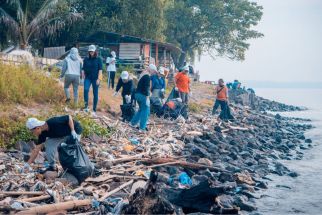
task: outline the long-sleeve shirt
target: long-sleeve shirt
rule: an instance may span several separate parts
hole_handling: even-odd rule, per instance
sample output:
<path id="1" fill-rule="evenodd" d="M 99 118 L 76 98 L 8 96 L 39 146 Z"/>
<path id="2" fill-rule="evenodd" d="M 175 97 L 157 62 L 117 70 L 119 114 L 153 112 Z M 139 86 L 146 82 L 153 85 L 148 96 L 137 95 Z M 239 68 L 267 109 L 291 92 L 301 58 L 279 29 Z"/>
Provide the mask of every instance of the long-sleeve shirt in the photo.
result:
<path id="1" fill-rule="evenodd" d="M 165 81 L 162 77 L 158 77 L 158 75 L 152 75 L 151 78 L 152 86 L 151 90 L 153 91 L 155 89 L 165 89 Z"/>
<path id="2" fill-rule="evenodd" d="M 85 73 L 85 78 L 88 79 L 93 80 L 97 80 L 99 75 L 99 71 L 102 70 L 102 61 L 99 57 L 95 57 L 91 58 L 88 57 L 84 59 L 83 69 Z"/>
<path id="3" fill-rule="evenodd" d="M 146 75 L 142 76 L 139 81 L 138 84 L 136 91 L 136 93 L 138 93 L 142 94 L 146 96 L 149 96 L 150 92 L 149 94 L 150 88 L 150 77 L 147 73 Z"/>
<path id="4" fill-rule="evenodd" d="M 125 83 L 121 78 L 119 78 L 116 88 L 116 92 L 117 92 L 122 88 L 123 88 L 122 91 L 122 96 L 129 95 L 131 95 L 134 89 L 134 85 L 133 80 L 127 80 L 129 81 Z"/>

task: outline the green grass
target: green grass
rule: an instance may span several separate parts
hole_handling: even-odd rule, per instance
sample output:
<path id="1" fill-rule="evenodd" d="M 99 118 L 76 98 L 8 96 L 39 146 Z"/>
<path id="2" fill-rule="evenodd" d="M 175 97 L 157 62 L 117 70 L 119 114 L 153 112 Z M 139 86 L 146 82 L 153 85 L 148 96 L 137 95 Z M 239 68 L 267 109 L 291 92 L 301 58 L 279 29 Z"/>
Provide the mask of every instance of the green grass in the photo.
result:
<path id="1" fill-rule="evenodd" d="M 46 76 L 44 72 L 40 70 L 34 70 L 28 66 L 22 66 L 6 65 L 0 63 L 0 102 L 8 104 L 19 104 L 28 105 L 34 103 L 57 103 L 61 102 L 64 98 L 63 90 L 62 88 L 55 79 Z"/>

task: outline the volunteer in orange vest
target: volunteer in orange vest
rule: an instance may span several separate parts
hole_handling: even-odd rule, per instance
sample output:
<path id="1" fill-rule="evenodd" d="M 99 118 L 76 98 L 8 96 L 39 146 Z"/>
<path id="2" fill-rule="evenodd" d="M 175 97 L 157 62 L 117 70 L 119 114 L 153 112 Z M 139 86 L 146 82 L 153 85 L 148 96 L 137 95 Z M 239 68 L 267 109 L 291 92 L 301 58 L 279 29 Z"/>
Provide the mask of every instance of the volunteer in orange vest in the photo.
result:
<path id="1" fill-rule="evenodd" d="M 191 93 L 190 84 L 190 79 L 188 74 L 189 70 L 189 66 L 187 65 L 182 68 L 182 69 L 175 77 L 175 90 L 178 91 L 179 95 L 179 96 L 182 100 L 183 103 L 188 104 L 189 96 L 190 91 Z"/>
<path id="2" fill-rule="evenodd" d="M 212 114 L 215 115 L 216 111 L 220 105 L 222 111 L 228 104 L 228 89 L 225 84 L 223 80 L 224 79 L 219 79 L 218 82 L 218 84 L 215 89 L 216 99 L 215 103 L 213 107 Z"/>

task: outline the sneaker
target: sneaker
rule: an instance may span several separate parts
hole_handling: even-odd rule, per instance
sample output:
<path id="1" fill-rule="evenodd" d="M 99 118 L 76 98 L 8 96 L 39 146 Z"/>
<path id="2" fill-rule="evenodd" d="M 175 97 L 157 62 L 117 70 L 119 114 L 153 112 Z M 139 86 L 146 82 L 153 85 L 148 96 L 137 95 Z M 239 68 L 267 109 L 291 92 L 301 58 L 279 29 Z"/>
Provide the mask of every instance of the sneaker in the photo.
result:
<path id="1" fill-rule="evenodd" d="M 57 172 L 58 171 L 56 167 L 52 166 L 48 166 L 50 167 L 40 169 L 39 172 L 41 174 L 43 174 L 48 171 L 56 171 Z"/>
<path id="2" fill-rule="evenodd" d="M 97 117 L 96 111 L 93 111 L 91 114 L 92 117 Z"/>
<path id="3" fill-rule="evenodd" d="M 82 110 L 87 113 L 89 112 L 89 108 L 87 107 L 86 107 Z"/>
<path id="4" fill-rule="evenodd" d="M 65 103 L 70 103 L 71 99 L 69 98 L 68 97 L 65 101 Z"/>

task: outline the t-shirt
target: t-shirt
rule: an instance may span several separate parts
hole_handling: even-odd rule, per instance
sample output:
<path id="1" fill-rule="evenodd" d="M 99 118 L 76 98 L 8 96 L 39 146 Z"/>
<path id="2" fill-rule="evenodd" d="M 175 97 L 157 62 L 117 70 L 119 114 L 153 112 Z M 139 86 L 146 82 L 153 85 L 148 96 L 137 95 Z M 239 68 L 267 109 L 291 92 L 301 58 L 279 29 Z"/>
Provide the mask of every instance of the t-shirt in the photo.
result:
<path id="1" fill-rule="evenodd" d="M 113 57 L 109 57 L 106 59 L 106 63 L 109 64 L 107 68 L 107 71 L 116 71 L 116 64 L 115 66 L 116 59 Z"/>
<path id="2" fill-rule="evenodd" d="M 184 72 L 179 72 L 175 77 L 175 79 L 176 85 L 179 91 L 179 92 L 188 93 L 189 93 L 189 91 L 190 79 L 188 75 L 183 73 Z"/>
<path id="3" fill-rule="evenodd" d="M 228 88 L 226 86 L 220 87 L 222 86 L 218 86 L 216 87 L 217 99 L 223 101 L 227 101 L 228 97 Z"/>
<path id="4" fill-rule="evenodd" d="M 150 77 L 147 73 L 146 75 L 142 76 L 139 81 L 138 84 L 136 91 L 136 93 L 139 93 L 145 95 L 145 96 L 149 96 L 150 86 Z"/>
<path id="5" fill-rule="evenodd" d="M 93 58 L 86 57 L 84 60 L 83 69 L 85 73 L 85 78 L 91 80 L 98 80 L 99 70 L 102 70 L 102 62 L 101 58 L 97 57 L 91 57 Z"/>
<path id="6" fill-rule="evenodd" d="M 48 126 L 48 131 L 43 131 L 38 138 L 37 146 L 38 145 L 43 143 L 46 141 L 47 137 L 50 138 L 58 138 L 65 137 L 69 135 L 71 135 L 71 130 L 69 126 L 69 115 L 65 115 L 65 116 L 54 117 L 47 120 L 46 122 Z M 75 131 L 77 134 L 81 134 L 82 132 L 82 128 L 79 122 L 73 119 Z"/>

